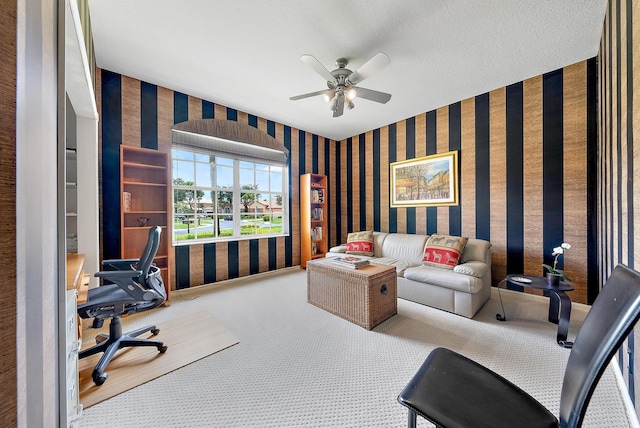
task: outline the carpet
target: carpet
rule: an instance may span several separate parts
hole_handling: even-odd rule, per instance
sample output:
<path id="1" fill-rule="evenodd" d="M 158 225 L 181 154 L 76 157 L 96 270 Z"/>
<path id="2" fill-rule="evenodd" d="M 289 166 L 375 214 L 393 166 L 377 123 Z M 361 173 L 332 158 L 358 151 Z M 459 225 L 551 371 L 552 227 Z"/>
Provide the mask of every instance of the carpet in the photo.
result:
<path id="1" fill-rule="evenodd" d="M 80 401 L 85 409 L 95 404 L 189 364 L 238 343 L 237 337 L 206 310 L 202 310 L 156 324 L 160 332 L 155 338 L 164 342 L 169 348 L 164 354 L 160 354 L 155 347 L 140 347 L 121 349 L 115 356 L 105 370 L 108 375 L 107 381 L 101 386 L 96 386 L 91 377 L 93 369 L 102 355 L 101 353 L 79 360 L 79 385 Z M 137 327 L 127 327 L 126 320 L 122 329 L 126 332 Z M 90 347 L 94 342 L 90 340 L 85 346 Z M 140 337 L 152 337 L 149 333 Z"/>
<path id="2" fill-rule="evenodd" d="M 205 309 L 230 327 L 241 343 L 86 409 L 79 421 L 79 428 L 244 428 L 249 427 L 272 428 L 386 428 L 407 427 L 407 409 L 397 402 L 397 395 L 415 373 L 431 350 L 439 346 L 448 347 L 477 361 L 502 375 L 526 391 L 557 415 L 564 371 L 570 351 L 555 344 L 557 326 L 547 321 L 549 299 L 502 289 L 507 322 L 497 322 L 495 314 L 501 311 L 497 290 L 493 289 L 491 298 L 473 320 L 398 298 L 398 313 L 370 331 L 307 303 L 306 272 L 297 267 L 173 293 L 170 307 L 157 313 L 171 318 Z M 583 428 L 628 428 L 639 426 L 625 413 L 625 389 L 609 367 L 600 380 L 587 411 Z M 573 340 L 589 308 L 585 305 L 573 304 L 568 340 Z M 418 428 L 434 427 L 419 417 Z"/>

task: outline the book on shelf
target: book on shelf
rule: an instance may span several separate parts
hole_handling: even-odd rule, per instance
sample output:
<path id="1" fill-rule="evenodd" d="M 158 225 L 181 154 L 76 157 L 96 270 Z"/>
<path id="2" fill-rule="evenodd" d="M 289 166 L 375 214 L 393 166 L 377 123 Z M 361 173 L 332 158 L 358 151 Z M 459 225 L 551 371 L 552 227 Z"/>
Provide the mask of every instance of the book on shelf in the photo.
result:
<path id="1" fill-rule="evenodd" d="M 318 241 L 322 240 L 322 227 L 320 226 L 318 226 L 311 229 L 311 233 L 310 233 L 312 242 L 313 241 Z"/>
<path id="2" fill-rule="evenodd" d="M 322 189 L 313 189 L 311 193 L 311 197 L 312 203 L 323 203 L 324 201 L 324 190 Z"/>
<path id="3" fill-rule="evenodd" d="M 332 260 L 334 263 L 338 265 L 355 269 L 361 268 L 370 264 L 369 260 L 356 257 L 352 256 L 345 256 L 343 257 L 333 257 Z"/>

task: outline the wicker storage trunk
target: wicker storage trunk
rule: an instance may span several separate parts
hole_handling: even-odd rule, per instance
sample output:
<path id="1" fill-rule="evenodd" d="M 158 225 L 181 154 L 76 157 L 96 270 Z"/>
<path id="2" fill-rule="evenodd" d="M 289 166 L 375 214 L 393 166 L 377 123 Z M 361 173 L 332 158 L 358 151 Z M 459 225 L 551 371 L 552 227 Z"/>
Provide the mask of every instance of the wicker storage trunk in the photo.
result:
<path id="1" fill-rule="evenodd" d="M 308 262 L 306 266 L 307 272 L 308 302 L 318 307 L 343 318 L 369 330 L 397 313 L 397 281 L 395 267 L 371 264 L 359 269 L 352 269 L 338 266 L 329 259 L 321 259 Z"/>

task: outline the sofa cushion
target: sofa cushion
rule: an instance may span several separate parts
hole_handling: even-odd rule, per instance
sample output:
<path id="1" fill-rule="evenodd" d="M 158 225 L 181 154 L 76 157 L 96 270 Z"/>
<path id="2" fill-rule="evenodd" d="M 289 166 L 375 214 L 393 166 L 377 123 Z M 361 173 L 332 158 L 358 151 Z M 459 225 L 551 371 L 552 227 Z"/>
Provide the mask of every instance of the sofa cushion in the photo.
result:
<path id="1" fill-rule="evenodd" d="M 424 265 L 448 269 L 453 269 L 459 262 L 468 240 L 468 238 L 445 235 L 433 234 L 429 239 L 424 249 L 424 253 L 422 261 Z"/>
<path id="2" fill-rule="evenodd" d="M 412 264 L 418 265 L 421 264 L 424 247 L 428 237 L 429 236 L 417 234 L 388 233 L 382 245 L 380 257 L 386 257 L 396 259 L 405 260 Z"/>
<path id="3" fill-rule="evenodd" d="M 373 231 L 362 231 L 360 232 L 349 233 L 347 239 L 347 247 L 345 252 L 348 254 L 370 256 L 374 256 L 373 241 Z"/>
<path id="4" fill-rule="evenodd" d="M 490 262 L 490 253 L 491 243 L 485 240 L 479 239 L 470 238 L 468 241 L 462 256 L 460 263 L 465 263 L 471 261 L 480 261 L 486 263 Z"/>
<path id="5" fill-rule="evenodd" d="M 467 293 L 477 293 L 483 288 L 483 280 L 477 277 L 453 272 L 449 270 L 431 266 L 419 266 L 406 269 L 404 273 L 404 278 L 418 282 L 430 284 Z"/>
<path id="6" fill-rule="evenodd" d="M 471 261 L 466 263 L 462 263 L 454 267 L 453 270 L 454 272 L 481 278 L 486 274 L 489 268 L 484 262 Z"/>
<path id="7" fill-rule="evenodd" d="M 404 275 L 404 271 L 408 268 L 413 266 L 406 261 L 398 259 L 385 257 L 379 258 L 374 258 L 369 261 L 374 264 L 378 264 L 392 266 L 396 267 L 396 273 L 398 277 L 402 277 Z"/>

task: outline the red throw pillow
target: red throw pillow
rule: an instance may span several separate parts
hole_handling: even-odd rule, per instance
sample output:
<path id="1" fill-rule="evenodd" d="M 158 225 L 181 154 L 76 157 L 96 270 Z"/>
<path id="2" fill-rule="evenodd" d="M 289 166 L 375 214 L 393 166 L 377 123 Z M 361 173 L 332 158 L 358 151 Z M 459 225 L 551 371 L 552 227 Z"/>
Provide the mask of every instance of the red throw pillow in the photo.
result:
<path id="1" fill-rule="evenodd" d="M 459 262 L 469 238 L 435 234 L 430 237 L 425 246 L 423 257 L 423 265 L 438 267 L 448 269 L 453 269 Z"/>
<path id="2" fill-rule="evenodd" d="M 348 254 L 362 255 L 365 256 L 374 256 L 373 243 L 373 231 L 363 231 L 361 232 L 356 232 L 348 234 L 347 241 L 347 247 L 345 252 Z"/>

